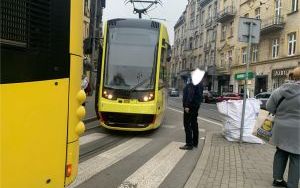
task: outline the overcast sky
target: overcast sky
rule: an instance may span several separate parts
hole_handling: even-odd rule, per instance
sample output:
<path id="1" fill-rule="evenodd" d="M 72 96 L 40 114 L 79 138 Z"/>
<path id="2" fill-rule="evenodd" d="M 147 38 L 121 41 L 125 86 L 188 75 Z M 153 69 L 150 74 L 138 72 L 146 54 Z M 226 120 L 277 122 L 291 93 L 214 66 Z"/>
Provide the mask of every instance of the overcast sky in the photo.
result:
<path id="1" fill-rule="evenodd" d="M 174 36 L 174 30 L 173 28 L 181 14 L 184 10 L 187 3 L 187 0 L 160 0 L 163 2 L 163 6 L 157 5 L 156 8 L 151 11 L 148 12 L 148 15 L 143 15 L 143 18 L 147 19 L 151 18 L 155 18 L 164 19 L 167 21 L 163 21 L 159 20 L 159 21 L 164 23 L 167 26 L 169 33 L 171 44 L 173 44 Z M 138 14 L 133 14 L 133 7 L 129 2 L 126 6 L 124 3 L 124 0 L 106 0 L 106 7 L 104 10 L 103 20 L 105 21 L 109 19 L 116 18 L 138 18 Z M 137 5 L 140 6 L 142 5 Z"/>

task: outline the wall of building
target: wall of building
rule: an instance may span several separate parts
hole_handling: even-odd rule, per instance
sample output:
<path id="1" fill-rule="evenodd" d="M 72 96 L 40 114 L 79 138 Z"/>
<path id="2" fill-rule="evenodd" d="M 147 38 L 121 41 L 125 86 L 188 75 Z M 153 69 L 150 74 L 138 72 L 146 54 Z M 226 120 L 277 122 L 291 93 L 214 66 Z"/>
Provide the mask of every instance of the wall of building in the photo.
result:
<path id="1" fill-rule="evenodd" d="M 254 78 L 248 82 L 250 96 L 252 97 L 259 92 L 266 91 L 271 91 L 277 88 L 284 82 L 289 71 L 295 67 L 300 65 L 300 25 L 299 0 L 297 6 L 292 10 L 292 2 L 297 0 L 281 0 L 281 3 L 275 3 L 279 0 L 262 1 L 258 0 L 222 0 L 218 1 L 210 0 L 189 0 L 186 9 L 183 14 L 185 19 L 183 24 L 175 28 L 175 32 L 181 29 L 187 34 L 176 36 L 174 41 L 178 40 L 178 46 L 184 45 L 185 50 L 181 51 L 175 49 L 173 62 L 175 67 L 172 71 L 177 75 L 192 68 L 199 67 L 206 70 L 209 74 L 208 65 L 215 65 L 216 69 L 216 74 L 212 75 L 209 79 L 217 79 L 209 89 L 217 91 L 220 93 L 228 91 L 240 92 L 245 82 L 241 81 L 235 79 L 236 74 L 244 73 L 246 68 L 245 63 L 243 59 L 247 60 L 247 56 L 243 56 L 243 51 L 247 52 L 247 43 L 238 42 L 238 29 L 240 17 L 245 17 L 261 19 L 263 29 L 261 33 L 259 44 L 251 46 L 251 58 L 250 71 L 254 73 Z M 229 6 L 233 7 L 234 13 L 233 17 L 225 21 L 218 21 L 219 16 Z M 289 56 L 289 34 L 295 33 L 295 53 Z M 217 1 L 217 19 L 218 23 L 209 25 L 209 17 L 215 15 L 213 7 Z M 278 55 L 272 58 L 272 46 L 274 39 L 278 39 Z M 198 7 L 196 17 L 191 16 L 191 7 L 195 2 Z M 190 38 L 197 39 L 197 44 L 192 49 L 188 48 Z M 199 24 L 191 32 L 190 28 L 193 18 L 198 20 Z M 207 42 L 211 42 L 211 46 L 215 45 L 215 49 L 210 47 L 207 51 Z M 215 32 L 216 36 L 215 41 L 212 37 L 211 32 Z M 274 23 L 277 26 L 281 24 L 282 28 L 273 27 Z M 266 32 L 266 24 L 270 24 Z M 214 59 L 210 54 L 215 54 Z M 211 7 L 211 13 L 208 13 L 210 8 Z M 280 9 L 280 16 L 277 12 Z M 281 8 L 276 8 L 278 4 Z M 281 17 L 275 16 L 277 14 Z M 192 63 L 192 66 L 188 66 Z"/>

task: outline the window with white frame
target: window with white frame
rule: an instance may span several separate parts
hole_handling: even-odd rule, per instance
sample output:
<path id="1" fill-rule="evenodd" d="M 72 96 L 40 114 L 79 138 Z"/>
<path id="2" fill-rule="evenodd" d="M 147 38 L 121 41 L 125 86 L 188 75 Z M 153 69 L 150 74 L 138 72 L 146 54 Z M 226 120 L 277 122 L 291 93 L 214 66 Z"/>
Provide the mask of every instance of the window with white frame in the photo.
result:
<path id="1" fill-rule="evenodd" d="M 232 50 L 230 50 L 227 52 L 228 64 L 230 67 L 232 64 Z"/>
<path id="2" fill-rule="evenodd" d="M 201 33 L 200 36 L 200 41 L 199 44 L 200 42 L 200 47 L 204 46 L 203 45 L 203 33 Z"/>
<path id="3" fill-rule="evenodd" d="M 252 62 L 257 62 L 258 60 L 258 45 L 254 45 L 252 48 Z"/>
<path id="4" fill-rule="evenodd" d="M 256 8 L 255 11 L 255 17 L 256 19 L 260 19 L 260 8 Z"/>
<path id="5" fill-rule="evenodd" d="M 295 55 L 296 49 L 296 33 L 294 32 L 289 34 L 288 35 L 288 54 L 289 56 L 294 55 Z"/>
<path id="6" fill-rule="evenodd" d="M 277 58 L 279 53 L 279 39 L 277 38 L 275 39 L 273 39 L 272 42 L 272 58 Z"/>
<path id="7" fill-rule="evenodd" d="M 247 63 L 247 48 L 245 47 L 243 48 L 242 49 L 242 63 L 245 64 Z"/>
<path id="8" fill-rule="evenodd" d="M 213 50 L 211 53 L 210 61 L 210 65 L 214 65 L 215 63 L 215 54 Z"/>
<path id="9" fill-rule="evenodd" d="M 224 57 L 224 53 L 221 53 L 220 56 L 220 67 L 224 67 L 224 62 L 225 64 Z"/>
<path id="10" fill-rule="evenodd" d="M 282 9 L 281 4 L 281 0 L 275 0 L 275 15 L 277 18 L 281 16 L 281 7 Z"/>
<path id="11" fill-rule="evenodd" d="M 222 25 L 221 30 L 221 40 L 225 40 L 226 34 L 226 25 Z"/>
<path id="12" fill-rule="evenodd" d="M 291 10 L 292 12 L 296 12 L 298 9 L 298 0 L 292 0 L 292 5 Z"/>
<path id="13" fill-rule="evenodd" d="M 233 22 L 234 24 L 233 20 L 230 24 L 230 37 L 233 37 Z"/>
<path id="14" fill-rule="evenodd" d="M 200 67 L 202 64 L 202 55 L 199 55 L 198 67 Z"/>
<path id="15" fill-rule="evenodd" d="M 208 8 L 208 19 L 212 17 L 212 7 L 211 4 Z"/>
<path id="16" fill-rule="evenodd" d="M 217 15 L 217 10 L 218 6 L 217 8 L 217 2 L 215 2 L 214 5 L 214 12 L 213 16 L 216 17 Z"/>
<path id="17" fill-rule="evenodd" d="M 205 13 L 204 9 L 201 13 L 200 22 L 202 26 L 204 23 L 205 17 Z"/>

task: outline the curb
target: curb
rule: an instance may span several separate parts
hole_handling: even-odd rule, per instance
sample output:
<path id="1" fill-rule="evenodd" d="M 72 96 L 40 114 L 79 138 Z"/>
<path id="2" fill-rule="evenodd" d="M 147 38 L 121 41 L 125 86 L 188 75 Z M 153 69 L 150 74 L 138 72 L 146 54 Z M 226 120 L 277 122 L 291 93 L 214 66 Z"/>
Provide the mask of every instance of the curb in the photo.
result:
<path id="1" fill-rule="evenodd" d="M 214 132 L 210 132 L 208 133 L 207 133 L 202 152 L 198 161 L 194 169 L 186 183 L 184 187 L 185 188 L 194 188 L 198 187 L 198 185 L 203 174 L 205 170 L 206 165 L 208 160 L 211 148 L 212 134 L 213 136 Z"/>
<path id="2" fill-rule="evenodd" d="M 92 122 L 97 120 L 97 118 L 95 115 L 94 117 L 90 117 L 83 120 L 83 121 L 85 124 L 88 123 Z"/>

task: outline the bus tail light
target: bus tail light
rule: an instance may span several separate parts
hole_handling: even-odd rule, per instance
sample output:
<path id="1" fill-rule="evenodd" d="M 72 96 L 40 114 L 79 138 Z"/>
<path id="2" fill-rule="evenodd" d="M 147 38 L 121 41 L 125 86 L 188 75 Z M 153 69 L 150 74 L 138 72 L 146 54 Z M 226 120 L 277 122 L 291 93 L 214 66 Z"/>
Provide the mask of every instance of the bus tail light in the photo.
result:
<path id="1" fill-rule="evenodd" d="M 70 177 L 72 173 L 72 164 L 68 164 L 66 170 L 66 177 Z"/>

